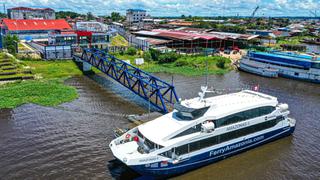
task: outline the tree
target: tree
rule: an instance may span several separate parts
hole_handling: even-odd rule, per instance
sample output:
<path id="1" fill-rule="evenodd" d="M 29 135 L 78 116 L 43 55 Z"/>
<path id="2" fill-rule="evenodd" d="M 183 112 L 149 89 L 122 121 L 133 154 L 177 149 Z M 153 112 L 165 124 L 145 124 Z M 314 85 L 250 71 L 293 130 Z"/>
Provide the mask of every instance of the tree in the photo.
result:
<path id="1" fill-rule="evenodd" d="M 7 14 L 3 13 L 0 13 L 0 18 L 7 18 Z"/>
<path id="2" fill-rule="evenodd" d="M 58 11 L 60 12 L 56 12 L 56 18 L 59 19 L 63 19 L 69 17 L 73 19 L 77 17 L 85 17 L 85 15 L 76 13 L 77 12 L 67 11 Z"/>
<path id="3" fill-rule="evenodd" d="M 112 21 L 119 21 L 123 19 L 124 18 L 120 15 L 121 14 L 117 12 L 113 12 L 112 11 L 111 16 Z"/>
<path id="4" fill-rule="evenodd" d="M 93 20 L 95 19 L 94 15 L 90 12 L 88 12 L 87 15 L 87 20 L 90 20 L 88 21 Z"/>
<path id="5" fill-rule="evenodd" d="M 161 53 L 159 50 L 150 48 L 149 50 L 151 57 L 153 61 L 158 61 L 159 59 L 159 57 Z"/>
<path id="6" fill-rule="evenodd" d="M 143 56 L 144 60 L 148 62 L 152 60 L 151 53 L 149 51 L 145 51 L 143 54 Z"/>
<path id="7" fill-rule="evenodd" d="M 126 54 L 131 55 L 133 56 L 137 54 L 137 49 L 134 47 L 130 47 L 126 50 Z"/>
<path id="8" fill-rule="evenodd" d="M 161 54 L 159 57 L 158 63 L 159 62 L 160 63 L 168 63 L 175 62 L 179 57 L 179 55 L 174 52 L 169 52 L 167 53 Z"/>
<path id="9" fill-rule="evenodd" d="M 3 40 L 4 46 L 8 51 L 9 53 L 13 54 L 17 53 L 17 45 L 19 41 L 19 38 L 15 35 L 6 35 Z"/>
<path id="10" fill-rule="evenodd" d="M 181 15 L 181 19 L 185 19 L 187 17 L 185 15 Z"/>
<path id="11" fill-rule="evenodd" d="M 225 64 L 226 62 L 224 58 L 220 58 L 220 60 L 219 58 L 216 64 L 217 67 L 223 69 L 225 68 Z"/>

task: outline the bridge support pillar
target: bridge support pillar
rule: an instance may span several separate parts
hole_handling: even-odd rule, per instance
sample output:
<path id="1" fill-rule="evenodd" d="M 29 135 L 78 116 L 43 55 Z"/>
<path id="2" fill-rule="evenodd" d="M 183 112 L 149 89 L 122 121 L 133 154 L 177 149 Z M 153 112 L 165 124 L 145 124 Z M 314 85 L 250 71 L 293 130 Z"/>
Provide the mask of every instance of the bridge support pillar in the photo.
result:
<path id="1" fill-rule="evenodd" d="M 92 65 L 88 63 L 83 61 L 83 71 L 86 72 L 91 71 Z"/>

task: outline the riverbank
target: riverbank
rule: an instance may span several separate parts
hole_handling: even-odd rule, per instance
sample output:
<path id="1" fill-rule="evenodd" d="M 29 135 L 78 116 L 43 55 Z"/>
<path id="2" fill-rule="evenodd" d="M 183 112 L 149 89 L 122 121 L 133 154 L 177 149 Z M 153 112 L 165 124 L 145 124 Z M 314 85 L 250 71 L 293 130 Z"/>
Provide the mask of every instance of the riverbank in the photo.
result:
<path id="1" fill-rule="evenodd" d="M 78 94 L 75 88 L 64 84 L 64 80 L 68 78 L 83 75 L 82 71 L 79 68 L 73 61 L 69 60 L 44 61 L 25 58 L 21 60 L 14 58 L 14 61 L 18 63 L 22 67 L 29 70 L 32 73 L 34 80 L 21 80 L 13 82 L 7 82 L 4 84 L 0 85 L 0 108 L 14 108 L 23 104 L 32 103 L 45 106 L 56 106 L 63 103 L 72 101 L 78 97 Z M 167 56 L 161 62 L 148 59 L 143 65 L 137 66 L 140 68 L 151 73 L 163 73 L 178 74 L 186 76 L 199 76 L 207 74 L 224 74 L 228 72 L 232 69 L 230 58 L 219 56 L 202 56 L 176 55 L 175 60 L 171 62 L 172 54 Z M 138 55 L 140 52 L 135 55 L 119 54 L 116 55 L 119 59 L 128 60 L 133 64 L 135 59 L 141 57 L 147 57 L 143 54 Z M 93 70 L 93 71 L 98 73 L 98 71 Z"/>
<path id="2" fill-rule="evenodd" d="M 164 73 L 177 74 L 187 76 L 199 76 L 207 74 L 225 74 L 233 69 L 231 60 L 229 57 L 217 56 L 212 56 L 190 55 L 181 55 L 176 58 L 175 56 L 176 60 L 161 63 L 158 61 L 151 60 L 146 58 L 144 58 L 144 64 L 140 65 L 135 65 L 134 62 L 135 58 L 147 57 L 144 55 L 139 55 L 113 54 L 118 58 L 122 60 L 129 60 L 131 64 L 132 64 L 150 73 Z"/>
<path id="3" fill-rule="evenodd" d="M 34 80 L 21 80 L 9 82 L 8 81 L 4 84 L 0 85 L 0 109 L 5 108 L 14 108 L 19 106 L 23 104 L 32 103 L 45 106 L 56 106 L 62 103 L 68 102 L 72 101 L 78 97 L 78 93 L 74 87 L 65 85 L 64 80 L 71 77 L 82 75 L 82 72 L 73 61 L 69 60 L 57 61 L 26 60 L 22 61 L 15 59 L 22 66 L 30 70 L 34 76 Z"/>
<path id="4" fill-rule="evenodd" d="M 33 76 L 30 70 L 23 64 L 15 59 L 15 58 L 4 53 L 0 53 L 0 82 L 6 81 L 17 80 L 28 79 L 32 79 L 33 77 Z"/>

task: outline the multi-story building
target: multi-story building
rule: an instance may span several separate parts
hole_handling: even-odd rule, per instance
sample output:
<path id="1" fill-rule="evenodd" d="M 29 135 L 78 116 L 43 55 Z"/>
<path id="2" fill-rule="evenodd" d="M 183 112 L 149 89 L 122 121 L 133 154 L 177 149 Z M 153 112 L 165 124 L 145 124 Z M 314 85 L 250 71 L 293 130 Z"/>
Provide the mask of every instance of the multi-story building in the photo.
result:
<path id="1" fill-rule="evenodd" d="M 55 12 L 53 9 L 49 8 L 36 8 L 20 7 L 16 7 L 7 10 L 8 16 L 11 19 L 55 19 Z"/>
<path id="2" fill-rule="evenodd" d="M 142 21 L 144 18 L 145 20 L 146 14 L 146 10 L 138 9 L 128 9 L 126 13 L 126 21 L 130 24 L 134 23 L 138 23 Z"/>
<path id="3" fill-rule="evenodd" d="M 16 35 L 18 36 L 20 40 L 31 40 L 44 39 L 48 39 L 48 32 L 55 31 L 55 30 L 66 31 L 72 30 L 71 26 L 64 20 L 63 19 L 55 20 L 43 20 L 35 19 L 31 20 L 31 19 L 26 20 L 22 19 L 2 19 L 0 26 L 1 31 L 0 36 L 4 36 L 8 34 L 12 35 Z"/>

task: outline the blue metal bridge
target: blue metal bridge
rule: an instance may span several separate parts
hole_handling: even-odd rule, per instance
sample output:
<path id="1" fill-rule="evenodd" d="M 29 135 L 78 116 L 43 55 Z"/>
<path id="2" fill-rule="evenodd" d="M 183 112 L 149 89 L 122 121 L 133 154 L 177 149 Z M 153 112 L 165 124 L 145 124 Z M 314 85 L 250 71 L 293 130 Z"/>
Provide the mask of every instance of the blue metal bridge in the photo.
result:
<path id="1" fill-rule="evenodd" d="M 179 101 L 177 94 L 173 85 L 166 82 L 132 65 L 109 54 L 107 50 L 103 50 L 91 48 L 92 49 L 84 48 L 81 55 L 73 55 L 74 59 L 78 61 L 82 61 L 84 65 L 87 63 L 95 67 L 105 74 L 110 77 L 136 94 L 145 100 L 151 102 L 149 103 L 159 110 L 165 113 L 169 112 L 172 108 L 174 103 Z"/>

